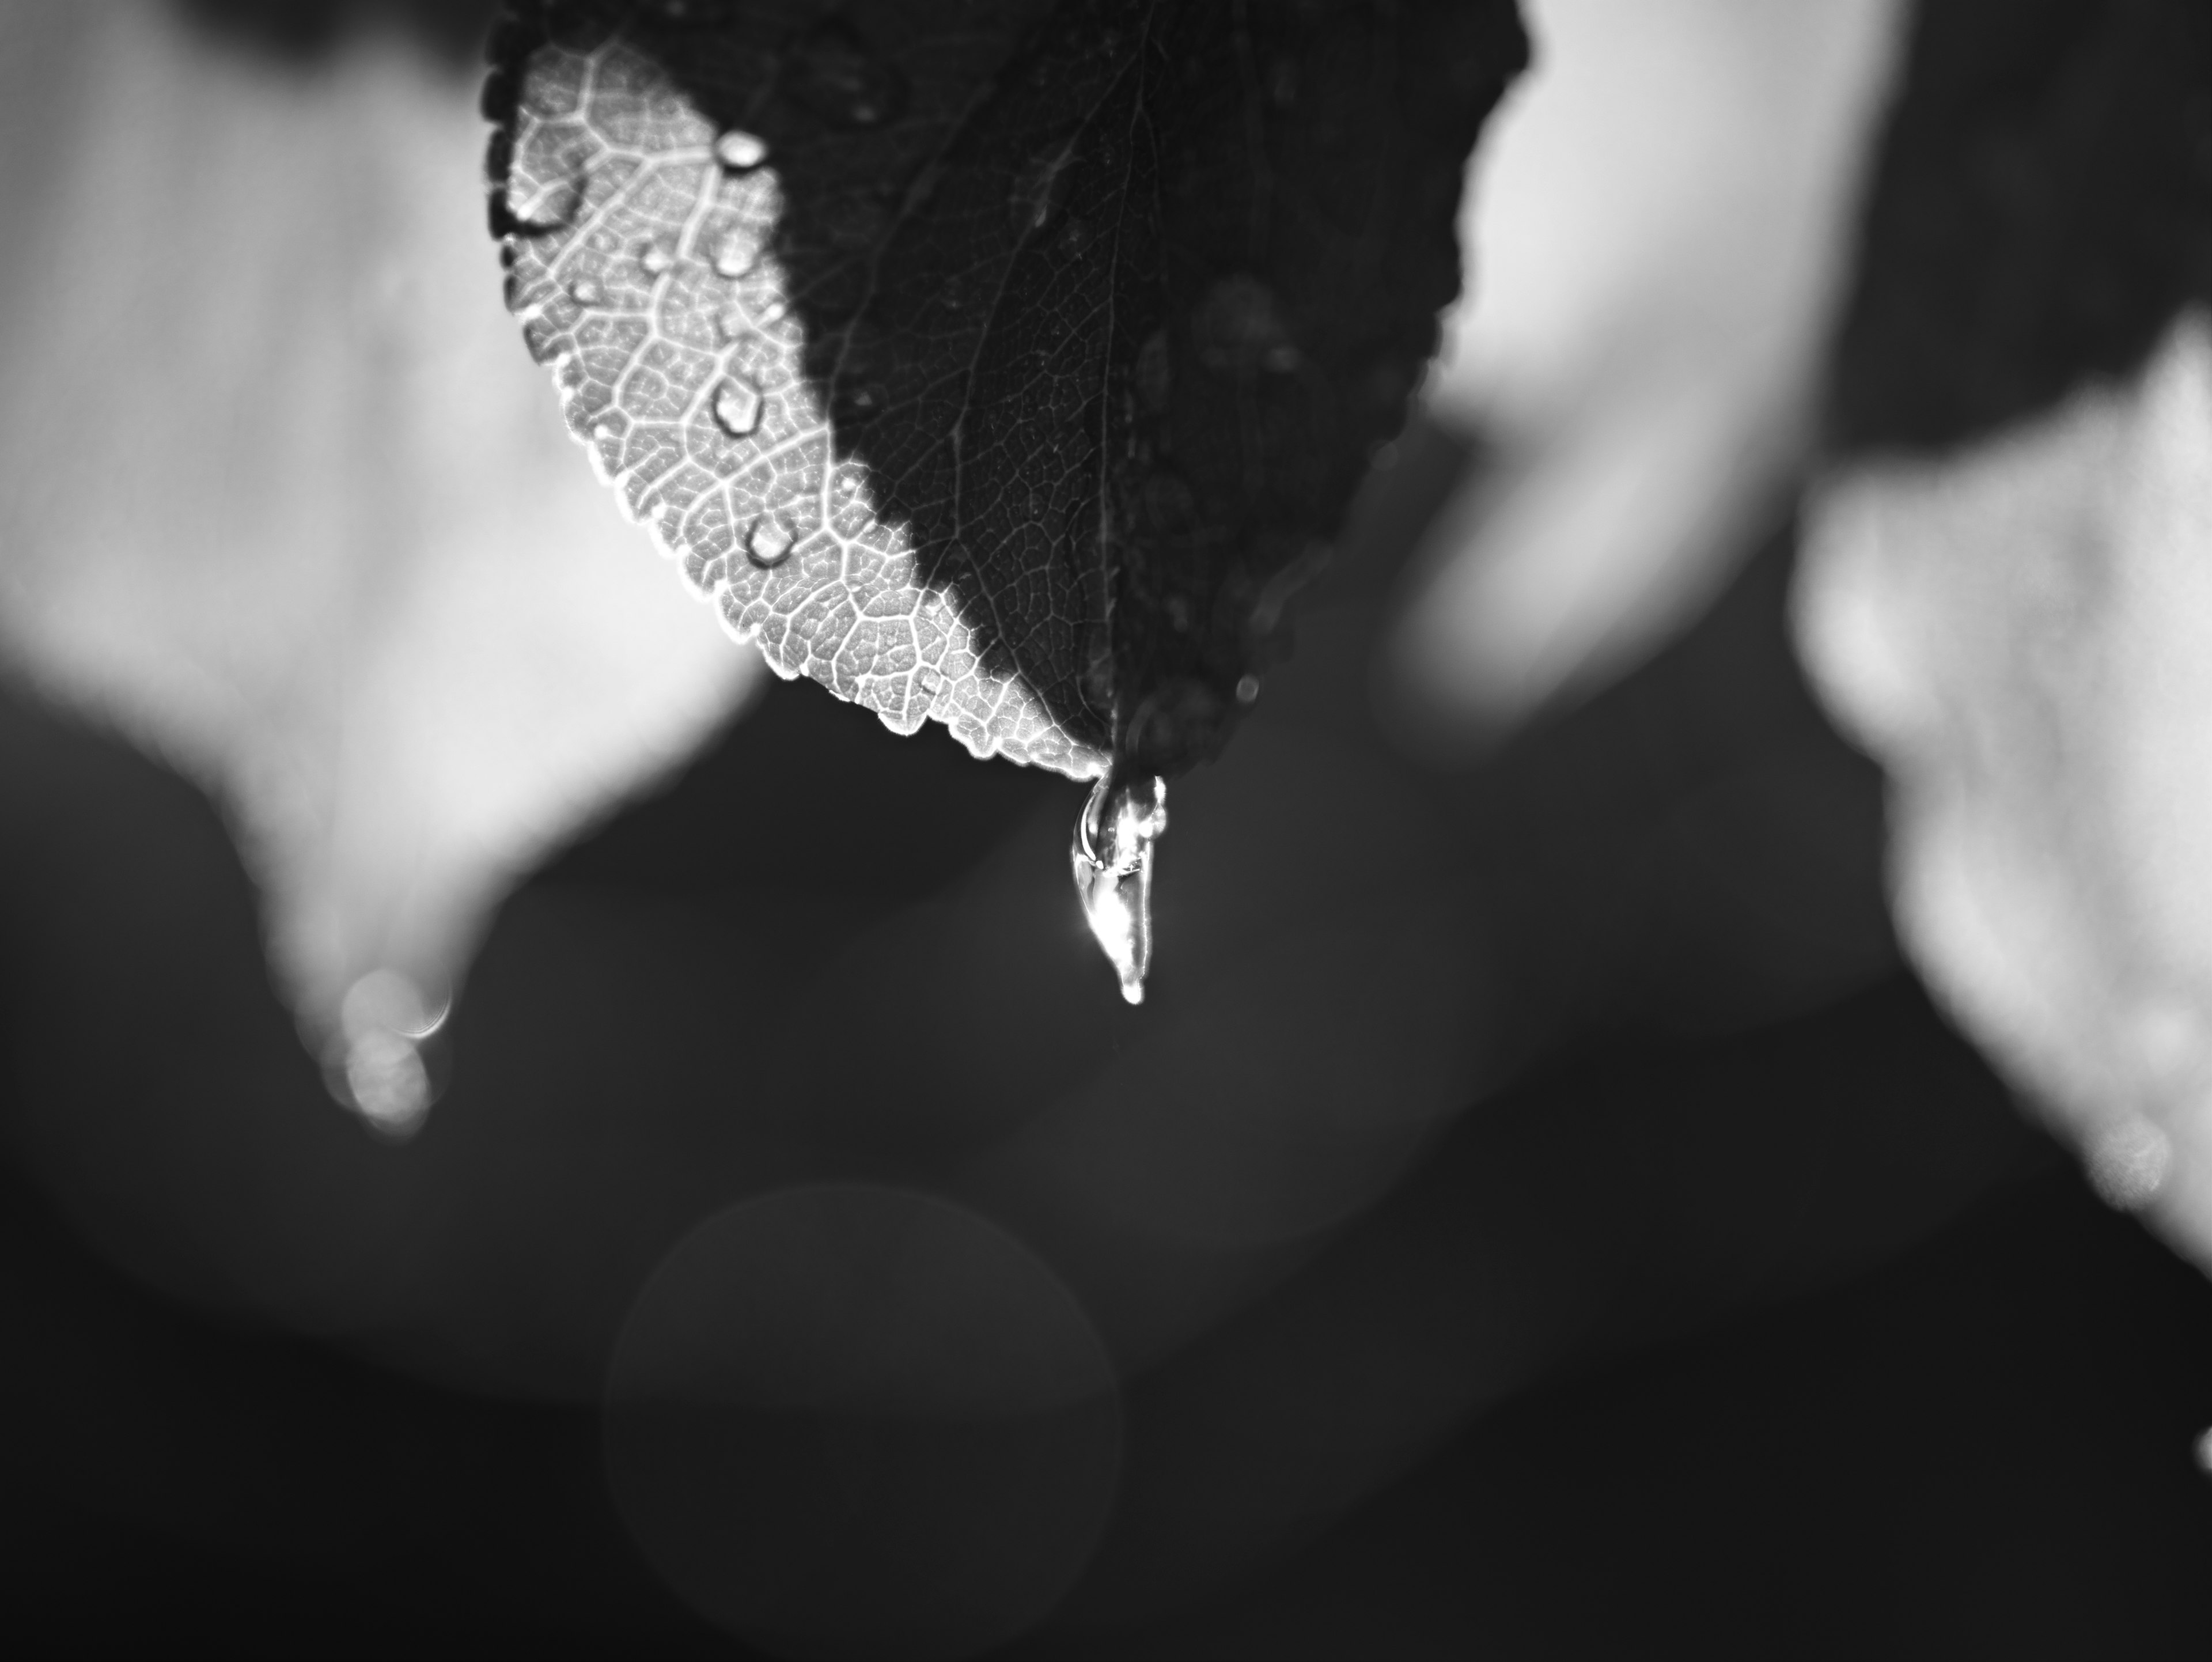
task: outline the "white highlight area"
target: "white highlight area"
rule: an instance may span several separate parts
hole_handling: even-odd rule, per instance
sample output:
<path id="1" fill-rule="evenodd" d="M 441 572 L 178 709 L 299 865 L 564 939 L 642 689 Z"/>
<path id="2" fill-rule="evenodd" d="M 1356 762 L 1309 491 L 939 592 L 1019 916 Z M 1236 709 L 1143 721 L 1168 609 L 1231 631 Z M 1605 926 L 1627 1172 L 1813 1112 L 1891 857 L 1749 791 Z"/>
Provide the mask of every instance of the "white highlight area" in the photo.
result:
<path id="1" fill-rule="evenodd" d="M 1528 0 L 1534 65 L 1509 94 L 1472 166 L 1461 228 L 1468 283 L 1425 392 L 1432 411 L 1495 445 L 1487 466 L 1431 527 L 1389 666 L 1395 698 L 1415 735 L 1449 751 L 1511 727 L 1555 695 L 1621 673 L 1695 618 L 1723 583 L 1808 444 L 1816 372 L 1846 261 L 1860 180 L 1890 80 L 1902 8 L 1893 0 L 1778 5 L 1759 0 Z"/>
<path id="2" fill-rule="evenodd" d="M 2082 391 L 2055 411 L 1944 458 L 1856 463 L 1829 478 L 1810 503 L 1797 600 L 1800 646 L 1820 692 L 1890 773 L 1895 914 L 1909 951 L 1964 1026 L 2079 1145 L 2098 1190 L 2116 1204 L 2143 1208 L 2207 1267 L 2212 1267 L 2212 316 L 2184 316 L 2132 381 Z"/>
<path id="3" fill-rule="evenodd" d="M 59 88 L 0 108 L 9 155 L 52 161 L 8 169 L 0 195 L 13 248 L 0 275 L 0 658 L 52 698 L 103 720 L 202 782 L 223 803 L 263 894 L 273 971 L 339 1092 L 384 1130 L 410 1129 L 428 1103 L 419 1004 L 442 1008 L 501 894 L 549 846 L 690 751 L 746 699 L 761 668 L 675 587 L 578 459 L 501 303 L 497 254 L 485 228 L 475 78 L 374 35 L 307 70 L 204 41 L 150 1 L 97 7 L 14 0 L 0 43 L 8 86 Z"/>

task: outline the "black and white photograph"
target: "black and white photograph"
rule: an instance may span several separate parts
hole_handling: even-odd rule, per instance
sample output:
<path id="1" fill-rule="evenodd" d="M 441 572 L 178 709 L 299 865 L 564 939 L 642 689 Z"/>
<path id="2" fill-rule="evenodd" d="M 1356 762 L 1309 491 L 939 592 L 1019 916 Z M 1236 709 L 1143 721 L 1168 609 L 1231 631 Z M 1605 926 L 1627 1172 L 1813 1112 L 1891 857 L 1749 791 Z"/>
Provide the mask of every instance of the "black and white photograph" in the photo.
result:
<path id="1" fill-rule="evenodd" d="M 0 0 L 0 1650 L 11 1657 L 764 1659 L 781 1662 L 1482 1662 L 1619 1657 L 2131 1659 L 2212 1656 L 2212 0 Z"/>

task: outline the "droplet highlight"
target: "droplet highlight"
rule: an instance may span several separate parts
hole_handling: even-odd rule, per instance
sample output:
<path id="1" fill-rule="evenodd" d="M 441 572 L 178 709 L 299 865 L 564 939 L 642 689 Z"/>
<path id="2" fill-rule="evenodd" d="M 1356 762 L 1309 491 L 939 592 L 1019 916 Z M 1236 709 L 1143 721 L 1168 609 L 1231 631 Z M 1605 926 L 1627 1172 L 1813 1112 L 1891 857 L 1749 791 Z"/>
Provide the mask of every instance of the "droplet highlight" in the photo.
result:
<path id="1" fill-rule="evenodd" d="M 567 284 L 567 292 L 570 299 L 578 305 L 589 307 L 601 304 L 605 298 L 604 289 L 597 281 L 585 277 L 573 279 Z"/>
<path id="2" fill-rule="evenodd" d="M 748 534 L 746 550 L 749 559 L 756 565 L 764 569 L 773 569 L 781 564 L 788 557 L 796 541 L 795 533 L 781 515 L 769 514 L 756 520 Z"/>
<path id="3" fill-rule="evenodd" d="M 732 376 L 724 380 L 715 392 L 712 412 L 718 425 L 732 437 L 745 437 L 758 427 L 764 402 L 757 387 L 744 376 Z"/>
<path id="4" fill-rule="evenodd" d="M 1126 1001 L 1140 1004 L 1152 955 L 1151 895 L 1155 843 L 1167 828 L 1164 780 L 1156 777 L 1134 779 L 1115 785 L 1109 776 L 1098 781 L 1078 820 L 1071 849 L 1072 872 L 1085 920 L 1116 974 Z"/>
<path id="5" fill-rule="evenodd" d="M 1041 154 L 1025 163 L 1016 177 L 1009 204 L 1010 228 L 1018 239 L 1048 225 L 1056 215 L 1066 195 L 1067 178 L 1073 155 L 1071 147 L 1063 143 Z"/>
<path id="6" fill-rule="evenodd" d="M 726 278 L 735 279 L 745 276 L 755 268 L 761 251 L 759 236 L 751 228 L 740 225 L 728 228 L 716 242 L 711 263 L 717 274 Z"/>
<path id="7" fill-rule="evenodd" d="M 752 133 L 732 128 L 722 133 L 716 141 L 714 149 L 717 161 L 725 168 L 733 172 L 749 171 L 761 166 L 767 159 L 769 148 L 764 139 Z"/>
<path id="8" fill-rule="evenodd" d="M 657 278 L 666 274 L 674 265 L 674 255 L 672 248 L 665 238 L 655 238 L 644 244 L 639 253 L 639 265 L 648 277 Z"/>

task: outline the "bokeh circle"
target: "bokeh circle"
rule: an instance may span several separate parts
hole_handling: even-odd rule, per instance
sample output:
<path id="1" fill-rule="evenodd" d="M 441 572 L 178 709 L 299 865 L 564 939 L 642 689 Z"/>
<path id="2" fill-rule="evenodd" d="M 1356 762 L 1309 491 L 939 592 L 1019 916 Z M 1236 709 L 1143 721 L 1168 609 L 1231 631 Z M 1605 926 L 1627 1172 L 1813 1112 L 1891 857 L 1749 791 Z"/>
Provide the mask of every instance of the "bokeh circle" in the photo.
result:
<path id="1" fill-rule="evenodd" d="M 605 1423 L 606 1474 L 620 1513 L 647 1561 L 695 1610 L 747 1641 L 792 1658 L 950 1658 L 975 1653 L 1030 1628 L 1049 1610 L 1088 1562 L 1110 1513 L 1122 1453 L 1121 1407 L 1108 1354 L 1076 1299 L 1038 1257 L 997 1226 L 947 1201 L 890 1187 L 852 1184 L 799 1188 L 731 1206 L 692 1230 L 663 1260 L 629 1309 L 609 1373 Z"/>

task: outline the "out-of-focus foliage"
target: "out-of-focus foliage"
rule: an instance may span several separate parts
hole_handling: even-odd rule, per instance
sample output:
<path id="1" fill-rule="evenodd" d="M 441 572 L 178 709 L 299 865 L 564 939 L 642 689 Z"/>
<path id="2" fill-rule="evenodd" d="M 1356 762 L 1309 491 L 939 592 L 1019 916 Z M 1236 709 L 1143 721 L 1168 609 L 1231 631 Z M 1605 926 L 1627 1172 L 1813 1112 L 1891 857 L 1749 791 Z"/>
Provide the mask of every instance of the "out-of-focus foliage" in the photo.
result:
<path id="1" fill-rule="evenodd" d="M 1632 667 L 1707 606 L 1790 494 L 1812 441 L 1834 306 L 1848 283 L 1855 211 L 1902 35 L 1903 0 L 1529 0 L 1534 66 L 1509 94 L 1473 168 L 1461 233 L 1479 280 L 1453 313 L 1423 396 L 1432 412 L 1484 437 L 1489 460 L 1430 527 L 1386 670 L 1398 722 L 1411 741 L 1451 754 L 1492 740 L 1559 695 L 1586 693 Z"/>
<path id="2" fill-rule="evenodd" d="M 2105 6 L 2071 0 L 1928 0 L 1917 15 L 1908 77 L 1887 134 L 1830 401 L 1832 465 L 1811 501 L 1800 628 L 1809 665 L 1833 709 L 1891 771 L 1893 882 L 1901 934 L 1966 1026 L 2081 1147 L 2101 1187 L 2118 1203 L 2143 1206 L 2203 1263 L 2212 1257 L 2212 11 L 2185 0 Z"/>
<path id="3" fill-rule="evenodd" d="M 499 895 L 542 852 L 693 746 L 745 699 L 757 668 L 665 585 L 574 460 L 495 297 L 496 265 L 484 247 L 473 74 L 378 30 L 296 62 L 194 31 L 172 6 L 11 0 L 0 11 L 8 239 L 0 253 L 0 658 L 53 700 L 112 726 L 207 786 L 225 806 L 263 892 L 273 968 L 308 1038 L 364 1111 L 404 1129 L 426 1103 L 412 1041 L 453 988 Z"/>

